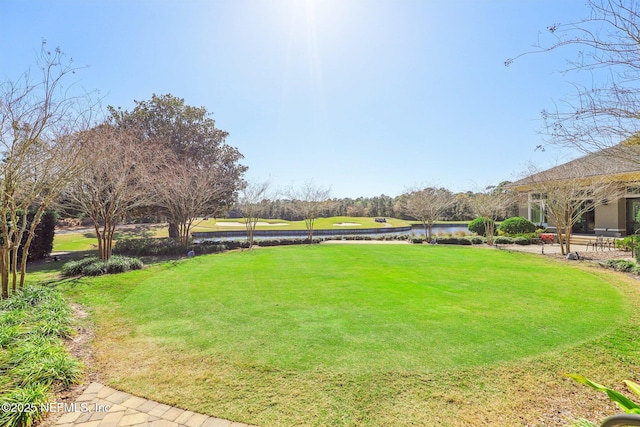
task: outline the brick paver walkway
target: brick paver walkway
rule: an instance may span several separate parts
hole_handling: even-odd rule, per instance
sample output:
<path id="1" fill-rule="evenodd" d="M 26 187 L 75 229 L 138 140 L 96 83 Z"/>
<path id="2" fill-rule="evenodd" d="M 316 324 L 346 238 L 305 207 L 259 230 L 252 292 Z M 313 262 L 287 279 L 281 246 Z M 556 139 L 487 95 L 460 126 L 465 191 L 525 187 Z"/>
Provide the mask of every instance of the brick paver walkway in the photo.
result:
<path id="1" fill-rule="evenodd" d="M 108 427 L 131 426 L 175 427 L 179 426 L 198 427 L 250 427 L 246 424 L 233 422 L 181 409 L 142 398 L 96 383 L 91 383 L 82 395 L 77 398 L 75 404 L 68 404 L 64 409 L 64 413 L 54 425 L 60 427 Z"/>

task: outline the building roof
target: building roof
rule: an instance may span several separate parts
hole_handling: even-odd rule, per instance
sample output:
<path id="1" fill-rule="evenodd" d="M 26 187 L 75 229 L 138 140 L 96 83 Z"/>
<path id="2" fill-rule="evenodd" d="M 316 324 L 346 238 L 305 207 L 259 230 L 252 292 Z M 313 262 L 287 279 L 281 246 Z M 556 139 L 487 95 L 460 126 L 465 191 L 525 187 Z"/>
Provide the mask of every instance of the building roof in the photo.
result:
<path id="1" fill-rule="evenodd" d="M 624 176 L 630 174 L 640 173 L 640 146 L 636 145 L 627 145 L 623 143 L 592 153 L 546 170 L 532 174 L 508 185 L 510 188 L 524 187 L 542 181 L 550 181 L 591 178 L 602 176 L 612 176 L 619 175 Z"/>

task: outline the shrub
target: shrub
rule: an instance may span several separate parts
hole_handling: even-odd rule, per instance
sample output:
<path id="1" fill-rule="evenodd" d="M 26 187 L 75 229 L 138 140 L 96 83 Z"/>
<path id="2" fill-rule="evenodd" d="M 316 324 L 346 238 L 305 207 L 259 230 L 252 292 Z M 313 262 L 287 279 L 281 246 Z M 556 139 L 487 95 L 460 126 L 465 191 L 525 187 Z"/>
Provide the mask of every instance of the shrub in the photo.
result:
<path id="1" fill-rule="evenodd" d="M 508 235 L 514 235 L 526 233 L 534 233 L 536 230 L 536 226 L 530 221 L 523 217 L 512 217 L 508 218 L 501 222 L 499 229 L 501 231 Z"/>
<path id="2" fill-rule="evenodd" d="M 411 241 L 413 244 L 420 244 L 424 243 L 424 239 L 422 238 L 412 238 Z"/>
<path id="3" fill-rule="evenodd" d="M 170 238 L 137 238 L 135 239 L 121 239 L 116 242 L 114 249 L 114 253 L 123 255 L 134 256 L 183 256 L 192 250 L 198 255 L 212 253 L 217 253 L 229 249 L 233 249 L 243 247 L 248 247 L 248 242 L 230 242 L 205 242 L 198 244 L 182 245 L 178 240 Z"/>
<path id="4" fill-rule="evenodd" d="M 254 240 L 254 243 L 261 247 L 265 247 L 285 245 L 292 245 L 307 244 L 309 239 L 289 238 L 291 239 L 282 238 L 284 239 L 258 239 Z M 346 236 L 345 239 L 348 240 L 365 240 L 360 236 Z M 320 243 L 322 239 L 314 238 L 311 243 L 315 244 Z M 238 244 L 245 243 L 243 242 L 238 242 Z"/>
<path id="5" fill-rule="evenodd" d="M 606 263 L 607 266 L 617 270 L 615 271 L 628 272 L 634 271 L 637 265 L 634 261 L 624 260 L 608 260 Z"/>
<path id="6" fill-rule="evenodd" d="M 478 217 L 469 223 L 468 227 L 469 231 L 470 231 L 479 235 L 480 236 L 485 236 L 486 233 L 485 226 L 485 218 L 481 217 Z M 493 220 L 487 219 L 486 220 L 489 221 L 493 222 Z"/>
<path id="7" fill-rule="evenodd" d="M 494 239 L 494 243 L 497 244 L 510 244 L 514 243 L 514 239 L 510 237 L 504 236 L 499 236 Z"/>
<path id="8" fill-rule="evenodd" d="M 47 209 L 42 216 L 40 222 L 36 228 L 34 237 L 30 245 L 27 259 L 28 261 L 41 260 L 49 256 L 53 248 L 53 243 L 57 218 L 57 214 L 53 211 Z M 29 224 L 33 220 L 34 213 L 28 214 Z M 26 235 L 23 240 L 26 242 Z"/>
<path id="9" fill-rule="evenodd" d="M 486 237 L 480 236 L 474 236 L 469 238 L 472 244 L 481 244 L 486 243 Z"/>
<path id="10" fill-rule="evenodd" d="M 531 241 L 527 238 L 522 236 L 518 236 L 513 239 L 513 243 L 520 245 L 530 245 L 531 243 Z"/>
<path id="11" fill-rule="evenodd" d="M 471 240 L 465 238 L 451 237 L 447 237 L 445 238 L 438 238 L 437 241 L 438 244 L 444 244 L 463 245 L 470 245 L 472 244 Z"/>
<path id="12" fill-rule="evenodd" d="M 104 274 L 113 274 L 120 273 L 132 270 L 138 270 L 142 268 L 143 264 L 139 259 L 122 256 L 114 255 L 106 262 L 96 257 L 89 257 L 81 260 L 68 262 L 63 265 L 62 270 L 62 275 L 67 277 L 80 275 L 91 276 L 96 276 Z"/>
<path id="13" fill-rule="evenodd" d="M 633 242 L 632 240 L 633 236 L 628 236 L 623 239 L 618 239 L 615 241 L 615 245 L 616 249 L 620 249 L 626 251 L 631 251 L 633 246 Z"/>
<path id="14" fill-rule="evenodd" d="M 34 411 L 0 411 L 0 426 L 30 426 L 42 418 L 42 409 L 53 391 L 79 381 L 82 374 L 82 365 L 67 353 L 61 338 L 69 335 L 71 330 L 71 310 L 58 291 L 51 288 L 39 287 L 29 287 L 17 292 L 8 299 L 0 302 L 0 341 L 2 348 L 0 352 L 0 403 L 13 405 L 17 407 L 34 408 Z"/>
<path id="15" fill-rule="evenodd" d="M 87 266 L 99 261 L 99 258 L 94 256 L 95 257 L 89 257 L 74 261 L 70 261 L 64 264 L 61 271 L 63 276 L 67 277 L 80 275 L 83 274 L 83 271 Z"/>
<path id="16" fill-rule="evenodd" d="M 547 244 L 551 244 L 554 242 L 556 235 L 551 233 L 540 233 L 539 236 L 543 243 Z"/>

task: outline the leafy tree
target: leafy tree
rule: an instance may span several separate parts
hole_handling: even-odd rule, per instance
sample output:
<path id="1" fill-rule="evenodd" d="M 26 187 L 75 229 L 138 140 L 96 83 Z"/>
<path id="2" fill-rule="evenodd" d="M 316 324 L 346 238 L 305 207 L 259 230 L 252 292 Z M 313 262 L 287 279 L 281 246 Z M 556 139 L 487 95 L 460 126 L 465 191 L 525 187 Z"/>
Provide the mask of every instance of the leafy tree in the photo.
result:
<path id="1" fill-rule="evenodd" d="M 242 177 L 247 168 L 239 163 L 243 156 L 237 149 L 226 144 L 227 132 L 216 128 L 215 123 L 210 114 L 205 108 L 186 105 L 183 99 L 168 94 L 160 96 L 153 94 L 150 101 L 135 101 L 136 105 L 132 111 L 124 111 L 119 108 L 109 107 L 114 122 L 120 127 L 139 132 L 141 138 L 150 149 L 167 149 L 173 153 L 174 165 L 183 164 L 183 170 L 177 171 L 173 178 L 181 177 L 185 180 L 178 186 L 183 189 L 189 187 L 189 194 L 193 195 L 203 183 L 210 184 L 215 181 L 215 190 L 205 198 L 206 203 L 198 204 L 199 215 L 219 216 L 232 205 L 242 184 Z M 170 205 L 175 207 L 185 206 L 183 202 L 174 200 L 179 196 L 174 187 L 156 195 L 165 199 L 157 203 L 169 217 L 171 237 L 185 238 L 184 232 L 191 226 L 184 222 L 192 213 L 177 209 L 166 209 Z M 186 179 L 185 170 L 190 172 L 198 179 Z"/>

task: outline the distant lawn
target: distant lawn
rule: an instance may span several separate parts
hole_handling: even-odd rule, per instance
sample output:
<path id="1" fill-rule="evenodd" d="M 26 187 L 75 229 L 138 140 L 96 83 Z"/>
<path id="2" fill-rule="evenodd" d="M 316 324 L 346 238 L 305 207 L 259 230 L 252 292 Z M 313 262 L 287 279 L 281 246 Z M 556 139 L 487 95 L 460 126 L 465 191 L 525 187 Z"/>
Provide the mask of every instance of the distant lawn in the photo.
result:
<path id="1" fill-rule="evenodd" d="M 388 225 L 376 222 L 374 217 L 339 217 L 318 218 L 314 224 L 314 229 L 347 229 L 370 228 L 380 228 Z M 208 219 L 195 222 L 194 231 L 214 231 L 235 230 L 244 229 L 244 226 L 233 227 L 216 225 L 219 222 L 244 222 L 242 218 L 236 219 L 231 218 L 227 219 Z M 258 226 L 257 229 L 272 230 L 305 230 L 306 226 L 304 221 L 290 221 L 275 219 L 262 219 L 261 222 L 265 222 L 277 224 L 285 224 L 287 225 Z M 394 227 L 409 226 L 410 222 L 403 220 L 391 218 L 386 218 L 388 224 Z M 341 223 L 350 223 L 358 225 L 335 225 Z"/>
<path id="2" fill-rule="evenodd" d="M 637 316 L 629 317 L 638 298 L 636 291 L 624 290 L 627 283 L 605 280 L 605 276 L 526 254 L 472 248 L 396 245 L 323 245 L 269 248 L 199 257 L 124 275 L 80 280 L 67 290 L 70 296 L 94 309 L 98 330 L 94 348 L 101 374 L 113 386 L 157 400 L 229 419 L 261 425 L 475 425 L 477 415 L 503 420 L 492 425 L 521 425 L 523 419 L 536 420 L 536 414 L 547 409 L 546 397 L 562 399 L 562 393 L 589 394 L 561 378 L 562 371 L 599 372 L 599 376 L 624 375 L 639 365 L 640 345 L 633 339 L 639 331 Z M 575 402 L 580 411 L 594 403 Z"/>
<path id="3" fill-rule="evenodd" d="M 97 250 L 98 244 L 96 234 L 92 231 L 84 233 L 80 232 L 61 232 L 57 229 L 54 239 L 54 243 L 53 252 L 69 252 Z M 116 231 L 114 236 L 115 240 L 122 238 L 145 237 L 143 236 L 154 237 L 168 237 L 168 231 L 166 225 L 150 224 L 141 224 L 137 225 L 133 225 L 128 229 Z"/>
<path id="4" fill-rule="evenodd" d="M 57 232 L 54 239 L 54 252 L 87 251 L 97 249 L 97 240 L 95 232 L 81 233 L 61 233 Z M 384 227 L 386 225 L 375 221 L 374 217 L 331 217 L 329 218 L 319 218 L 315 224 L 315 229 L 343 229 L 376 228 Z M 128 230 L 116 231 L 115 239 L 147 236 L 152 237 L 168 237 L 168 230 L 166 224 L 139 224 Z M 192 227 L 192 231 L 220 231 L 245 230 L 244 226 L 218 226 L 215 222 L 242 222 L 243 219 L 211 219 L 198 219 Z M 274 219 L 264 219 L 260 222 L 283 223 L 288 225 L 274 226 L 258 226 L 258 230 L 306 230 L 305 221 L 289 221 Z M 387 218 L 388 223 L 394 227 L 407 226 L 411 224 L 406 221 L 391 218 Z M 335 226 L 339 223 L 356 223 L 361 225 Z"/>

